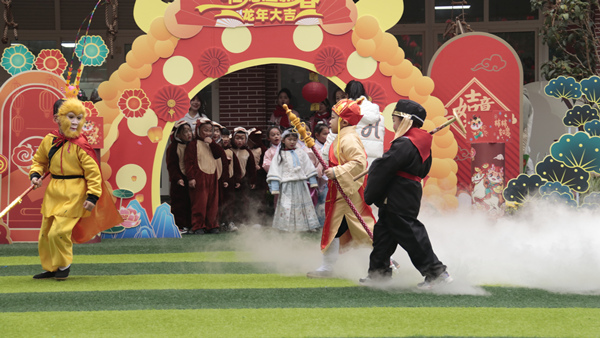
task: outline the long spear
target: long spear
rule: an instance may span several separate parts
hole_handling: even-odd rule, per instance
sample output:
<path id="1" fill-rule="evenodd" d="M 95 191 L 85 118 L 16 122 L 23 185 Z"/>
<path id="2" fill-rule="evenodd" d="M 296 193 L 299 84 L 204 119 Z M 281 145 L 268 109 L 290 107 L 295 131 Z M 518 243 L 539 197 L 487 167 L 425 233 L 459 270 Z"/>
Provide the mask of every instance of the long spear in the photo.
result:
<path id="1" fill-rule="evenodd" d="M 8 212 L 18 204 L 22 203 L 23 198 L 34 188 L 34 185 L 32 185 L 28 188 L 20 195 L 7 206 L 0 214 L 0 218 L 4 217 Z M 42 180 L 48 176 L 49 172 L 47 172 L 41 177 L 41 181 Z"/>
<path id="2" fill-rule="evenodd" d="M 285 103 L 283 106 L 290 121 L 293 125 L 300 135 L 305 144 L 313 151 L 318 160 L 325 170 L 329 168 L 327 164 L 323 159 L 319 151 L 316 149 L 314 139 L 310 137 L 307 131 L 303 122 L 290 110 Z M 373 234 L 365 222 L 361 215 L 347 195 L 346 195 L 338 181 L 334 179 L 333 182 L 339 192 L 353 212 L 368 235 L 373 241 Z"/>

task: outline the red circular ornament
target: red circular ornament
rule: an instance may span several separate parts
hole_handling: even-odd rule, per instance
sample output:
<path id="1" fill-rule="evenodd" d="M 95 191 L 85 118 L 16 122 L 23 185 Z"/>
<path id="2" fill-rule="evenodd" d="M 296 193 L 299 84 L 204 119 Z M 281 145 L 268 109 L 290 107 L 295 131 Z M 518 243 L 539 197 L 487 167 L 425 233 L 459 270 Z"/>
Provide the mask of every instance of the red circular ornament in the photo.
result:
<path id="1" fill-rule="evenodd" d="M 327 98 L 327 88 L 322 83 L 318 82 L 309 82 L 303 87 L 302 91 L 302 95 L 308 102 L 315 103 L 319 103 L 323 101 Z"/>

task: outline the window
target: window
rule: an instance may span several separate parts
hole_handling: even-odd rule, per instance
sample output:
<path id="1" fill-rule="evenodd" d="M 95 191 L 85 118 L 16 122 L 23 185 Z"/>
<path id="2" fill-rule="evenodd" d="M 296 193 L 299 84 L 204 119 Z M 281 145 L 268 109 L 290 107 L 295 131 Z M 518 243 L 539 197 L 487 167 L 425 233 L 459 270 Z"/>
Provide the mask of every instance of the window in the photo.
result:
<path id="1" fill-rule="evenodd" d="M 450 20 L 455 20 L 457 16 L 463 13 L 464 10 L 465 17 L 464 19 L 468 22 L 480 22 L 484 20 L 484 0 L 475 0 L 463 1 L 464 5 L 453 5 L 452 3 L 459 2 L 455 0 L 435 0 L 435 23 L 444 23 Z"/>

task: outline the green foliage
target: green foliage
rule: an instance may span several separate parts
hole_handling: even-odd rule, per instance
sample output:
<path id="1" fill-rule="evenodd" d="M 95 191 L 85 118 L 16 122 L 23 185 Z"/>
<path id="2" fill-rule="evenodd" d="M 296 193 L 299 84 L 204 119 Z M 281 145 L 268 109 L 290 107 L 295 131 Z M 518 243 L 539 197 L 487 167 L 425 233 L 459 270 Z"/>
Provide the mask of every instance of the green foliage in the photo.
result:
<path id="1" fill-rule="evenodd" d="M 600 61 L 597 49 L 599 42 L 595 37 L 593 16 L 594 10 L 598 5 L 598 0 L 531 0 L 532 10 L 541 10 L 544 18 L 544 23 L 540 33 L 544 43 L 555 50 L 555 55 L 547 62 L 541 65 L 542 75 L 548 80 L 563 75 L 572 76 L 579 80 L 596 74 L 596 66 Z"/>

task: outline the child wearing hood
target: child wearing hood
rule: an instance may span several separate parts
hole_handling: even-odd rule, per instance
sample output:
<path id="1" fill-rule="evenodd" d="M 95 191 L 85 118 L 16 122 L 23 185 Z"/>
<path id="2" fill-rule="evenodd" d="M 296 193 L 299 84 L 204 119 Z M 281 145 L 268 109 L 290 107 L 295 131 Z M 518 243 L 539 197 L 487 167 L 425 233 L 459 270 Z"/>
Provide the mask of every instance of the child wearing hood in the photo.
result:
<path id="1" fill-rule="evenodd" d="M 177 121 L 171 134 L 171 142 L 166 151 L 166 161 L 170 184 L 169 192 L 171 201 L 171 212 L 174 216 L 176 224 L 183 235 L 191 229 L 191 204 L 190 200 L 188 179 L 186 175 L 184 158 L 185 150 L 188 144 L 192 139 L 193 135 L 191 125 L 185 121 Z"/>

